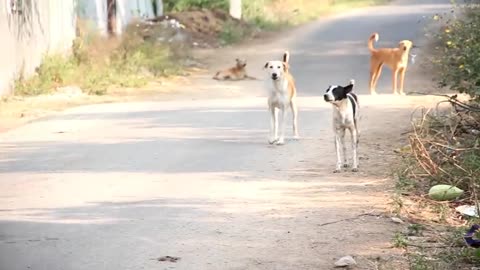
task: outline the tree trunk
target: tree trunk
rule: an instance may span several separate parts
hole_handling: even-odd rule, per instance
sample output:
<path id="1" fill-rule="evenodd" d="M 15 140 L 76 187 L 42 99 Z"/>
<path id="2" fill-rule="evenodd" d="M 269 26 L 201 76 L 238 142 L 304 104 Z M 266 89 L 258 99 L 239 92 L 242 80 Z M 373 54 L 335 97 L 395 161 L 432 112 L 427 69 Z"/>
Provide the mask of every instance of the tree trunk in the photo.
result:
<path id="1" fill-rule="evenodd" d="M 239 19 L 241 19 L 242 15 L 242 0 L 229 0 L 230 15 L 234 18 Z"/>
<path id="2" fill-rule="evenodd" d="M 117 25 L 116 11 L 117 7 L 116 6 L 116 0 L 107 0 L 107 30 L 109 37 L 117 35 L 116 34 L 116 23 Z"/>

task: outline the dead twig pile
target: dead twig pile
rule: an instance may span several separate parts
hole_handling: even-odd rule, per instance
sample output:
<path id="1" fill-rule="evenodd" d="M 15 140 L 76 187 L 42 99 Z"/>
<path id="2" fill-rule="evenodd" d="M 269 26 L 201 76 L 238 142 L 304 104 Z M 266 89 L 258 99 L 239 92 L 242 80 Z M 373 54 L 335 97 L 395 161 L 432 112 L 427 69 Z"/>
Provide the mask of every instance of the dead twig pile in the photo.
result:
<path id="1" fill-rule="evenodd" d="M 476 200 L 478 186 L 480 182 L 480 106 L 458 100 L 456 95 L 452 96 L 445 96 L 448 98 L 438 104 L 436 110 L 427 110 L 423 109 L 419 120 L 412 121 L 413 131 L 409 136 L 412 155 L 416 161 L 418 168 L 409 172 L 409 176 L 420 181 L 428 180 L 433 184 L 439 183 L 452 185 L 465 189 L 472 200 Z M 439 106 L 443 103 L 450 103 L 450 111 L 441 110 Z"/>

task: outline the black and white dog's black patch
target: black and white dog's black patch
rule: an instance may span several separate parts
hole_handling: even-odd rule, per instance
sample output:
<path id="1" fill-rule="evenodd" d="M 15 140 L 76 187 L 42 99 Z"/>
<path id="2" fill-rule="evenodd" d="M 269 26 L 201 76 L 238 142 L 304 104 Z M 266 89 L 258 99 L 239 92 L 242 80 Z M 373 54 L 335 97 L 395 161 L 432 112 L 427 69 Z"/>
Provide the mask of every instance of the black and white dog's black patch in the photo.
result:
<path id="1" fill-rule="evenodd" d="M 335 172 L 340 172 L 342 164 L 341 154 L 340 150 L 343 150 L 343 166 L 347 168 L 346 148 L 344 140 L 346 130 L 348 129 L 352 136 L 353 166 L 352 164 L 353 171 L 358 171 L 358 159 L 357 155 L 358 137 L 358 129 L 357 127 L 359 107 L 358 98 L 353 92 L 354 80 L 351 80 L 349 85 L 345 86 L 333 85 L 329 86 L 324 95 L 324 100 L 333 105 L 333 123 L 335 135 L 335 143 L 337 154 L 337 164 Z"/>

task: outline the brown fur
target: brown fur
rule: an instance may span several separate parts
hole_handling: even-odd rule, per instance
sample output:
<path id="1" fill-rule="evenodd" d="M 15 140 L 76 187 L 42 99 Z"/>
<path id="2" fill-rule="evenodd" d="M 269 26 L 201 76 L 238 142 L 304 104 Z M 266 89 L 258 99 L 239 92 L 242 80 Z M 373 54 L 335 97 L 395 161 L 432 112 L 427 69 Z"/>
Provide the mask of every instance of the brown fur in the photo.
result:
<path id="1" fill-rule="evenodd" d="M 288 85 L 288 91 L 290 100 L 296 97 L 296 89 L 294 77 L 292 75 L 289 71 L 290 67 L 289 64 L 289 60 L 290 54 L 287 52 L 285 52 L 283 58 L 283 64 L 284 68 L 286 77 L 287 75 Z"/>
<path id="2" fill-rule="evenodd" d="M 268 99 L 268 105 L 271 117 L 271 126 L 269 143 L 279 145 L 284 144 L 285 114 L 289 106 L 291 110 L 293 118 L 293 126 L 294 138 L 298 138 L 297 120 L 298 110 L 296 103 L 296 90 L 294 78 L 290 72 L 289 63 L 289 52 L 287 50 L 280 61 L 276 60 L 266 62 L 264 69 L 267 71 L 272 83 Z M 278 131 L 280 131 L 280 136 L 278 137 Z"/>
<path id="3" fill-rule="evenodd" d="M 287 76 L 288 84 L 288 91 L 290 100 L 295 97 L 296 97 L 296 90 L 295 81 L 293 77 L 289 71 L 288 70 L 288 64 L 284 65 L 286 72 L 285 76 Z"/>
<path id="4" fill-rule="evenodd" d="M 412 41 L 406 40 L 400 41 L 397 48 L 384 48 L 376 49 L 373 45 L 374 40 L 378 40 L 378 33 L 374 33 L 369 37 L 368 46 L 371 54 L 370 67 L 370 81 L 369 86 L 371 94 L 376 94 L 376 86 L 382 70 L 383 65 L 385 65 L 391 69 L 393 74 L 392 79 L 393 93 L 397 95 L 397 82 L 398 76 L 400 76 L 399 89 L 400 94 L 404 95 L 404 80 L 409 58 L 409 52 L 413 45 Z"/>
<path id="5" fill-rule="evenodd" d="M 218 71 L 213 78 L 213 79 L 218 80 L 235 80 L 252 79 L 256 79 L 256 78 L 249 76 L 246 72 L 246 65 L 247 65 L 246 61 L 240 60 L 241 59 L 236 59 L 236 64 L 235 66 L 222 71 Z"/>

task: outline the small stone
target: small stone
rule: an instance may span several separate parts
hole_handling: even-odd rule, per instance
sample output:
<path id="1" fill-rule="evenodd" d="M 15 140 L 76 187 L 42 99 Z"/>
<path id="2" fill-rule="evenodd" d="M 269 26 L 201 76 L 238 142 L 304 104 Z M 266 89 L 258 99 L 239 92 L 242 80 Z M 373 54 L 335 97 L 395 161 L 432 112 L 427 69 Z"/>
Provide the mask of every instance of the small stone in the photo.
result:
<path id="1" fill-rule="evenodd" d="M 395 223 L 403 224 L 405 222 L 399 218 L 395 217 L 391 217 L 391 220 Z"/>
<path id="2" fill-rule="evenodd" d="M 341 258 L 336 262 L 335 263 L 335 267 L 346 267 L 350 266 L 355 265 L 357 264 L 353 257 L 351 256 L 346 256 Z"/>

